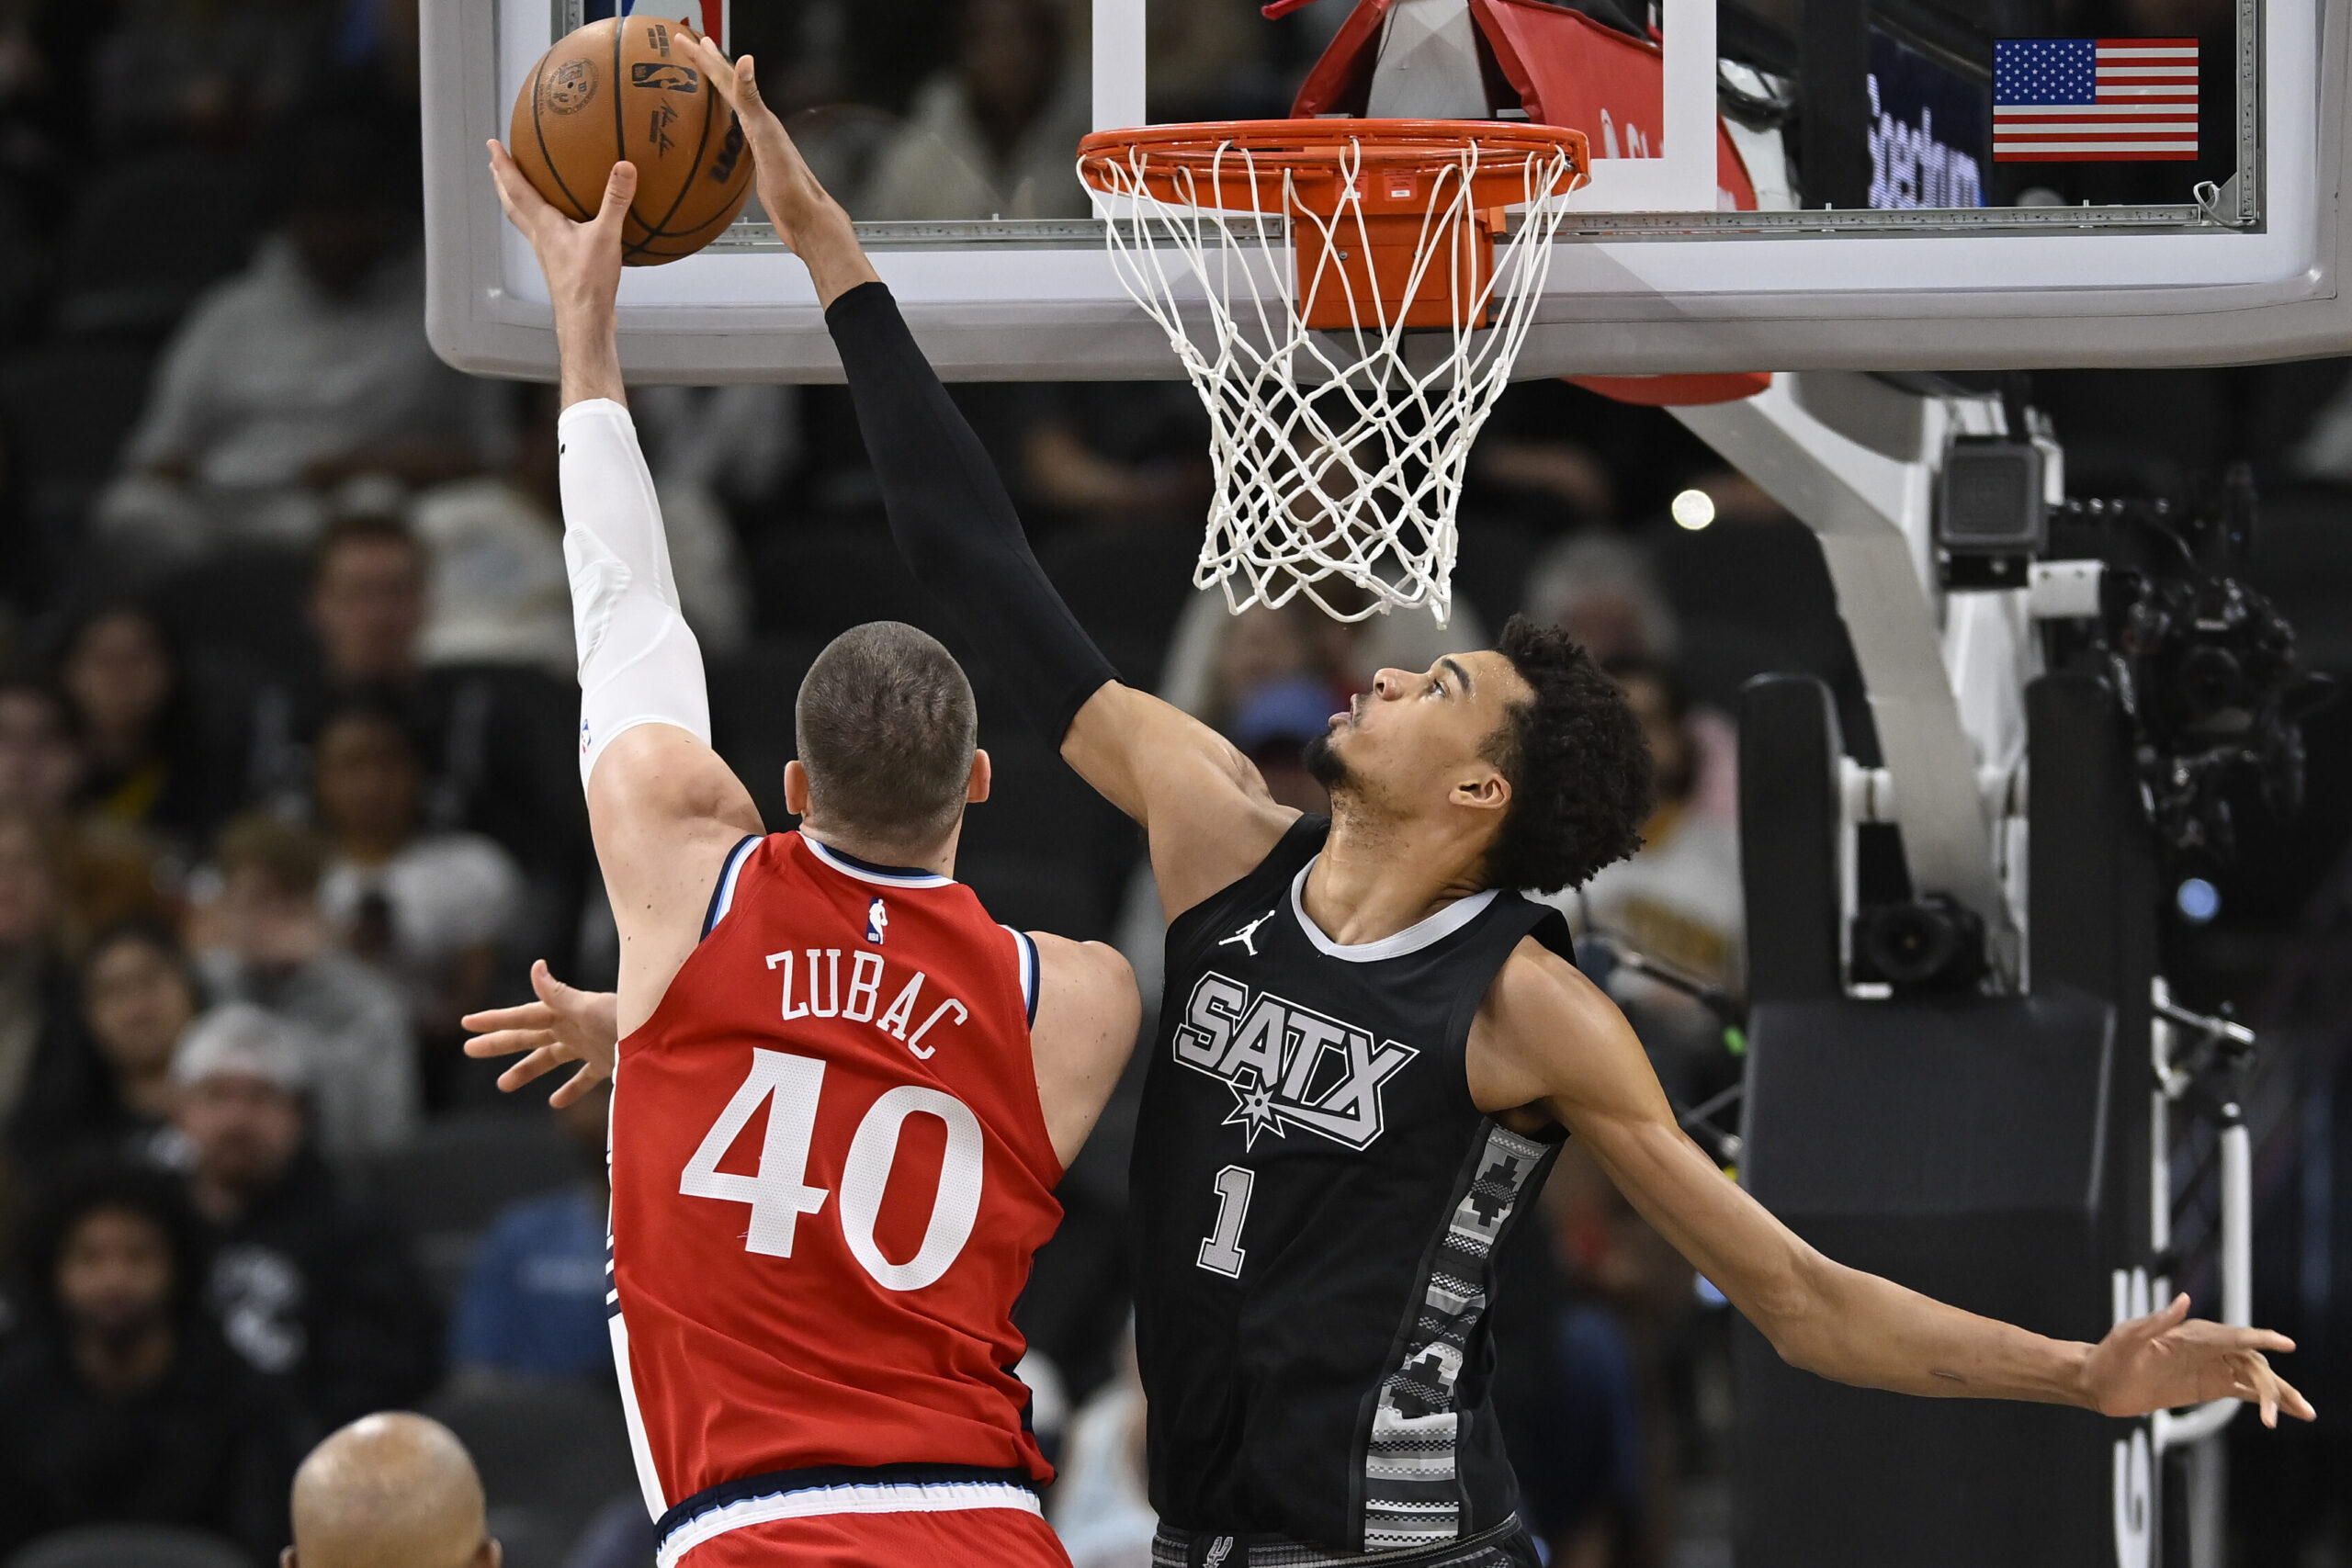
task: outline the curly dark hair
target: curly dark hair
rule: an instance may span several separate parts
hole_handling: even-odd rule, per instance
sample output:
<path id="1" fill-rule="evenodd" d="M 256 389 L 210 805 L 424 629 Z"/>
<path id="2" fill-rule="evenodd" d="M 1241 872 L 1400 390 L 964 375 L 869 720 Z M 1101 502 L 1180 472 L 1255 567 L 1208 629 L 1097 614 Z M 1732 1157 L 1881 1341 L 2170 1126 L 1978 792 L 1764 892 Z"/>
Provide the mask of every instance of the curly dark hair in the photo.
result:
<path id="1" fill-rule="evenodd" d="M 177 1179 L 163 1172 L 103 1157 L 71 1164 L 49 1183 L 33 1210 L 17 1247 L 22 1305 L 32 1322 L 53 1328 L 62 1324 L 57 1294 L 57 1269 L 69 1238 L 85 1217 L 102 1209 L 124 1210 L 145 1219 L 164 1240 L 174 1265 L 170 1316 L 183 1324 L 199 1313 L 209 1256 L 202 1227 Z"/>
<path id="2" fill-rule="evenodd" d="M 1487 885 L 1544 892 L 1580 886 L 1604 866 L 1634 854 L 1657 795 L 1653 764 L 1641 725 L 1617 682 L 1585 649 L 1554 628 L 1514 615 L 1496 647 L 1533 690 L 1533 700 L 1514 704 L 1482 753 L 1510 780 L 1513 796 L 1487 858 Z"/>

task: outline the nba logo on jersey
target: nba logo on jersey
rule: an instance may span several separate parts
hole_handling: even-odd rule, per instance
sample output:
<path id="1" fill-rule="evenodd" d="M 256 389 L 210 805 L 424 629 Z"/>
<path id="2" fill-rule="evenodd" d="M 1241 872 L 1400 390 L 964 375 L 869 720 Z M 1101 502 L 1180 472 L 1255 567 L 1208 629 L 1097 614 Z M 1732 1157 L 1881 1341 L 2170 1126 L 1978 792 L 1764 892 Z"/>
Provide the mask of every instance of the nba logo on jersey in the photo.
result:
<path id="1" fill-rule="evenodd" d="M 877 897 L 871 900 L 869 907 L 866 931 L 866 941 L 876 944 L 882 944 L 885 939 L 884 935 L 888 920 L 884 900 Z"/>
<path id="2" fill-rule="evenodd" d="M 619 16 L 639 16 L 681 21 L 711 38 L 723 50 L 729 50 L 731 0 L 585 0 L 581 10 L 581 23 L 585 24 Z"/>

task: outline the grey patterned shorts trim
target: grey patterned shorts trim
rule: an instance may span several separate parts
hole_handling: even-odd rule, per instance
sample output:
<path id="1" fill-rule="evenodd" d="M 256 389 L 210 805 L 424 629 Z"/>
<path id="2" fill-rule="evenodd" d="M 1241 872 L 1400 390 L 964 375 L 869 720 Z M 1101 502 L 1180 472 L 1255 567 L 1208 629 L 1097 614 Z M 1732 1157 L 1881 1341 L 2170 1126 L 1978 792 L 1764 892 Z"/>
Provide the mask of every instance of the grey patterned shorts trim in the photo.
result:
<path id="1" fill-rule="evenodd" d="M 1175 1530 L 1163 1526 L 1156 1534 L 1152 1552 L 1153 1568 L 1531 1568 L 1540 1561 L 1523 1527 L 1515 1515 L 1473 1536 L 1436 1545 L 1374 1553 L 1336 1554 L 1306 1544 L 1261 1539 L 1251 1542 L 1236 1537 Z"/>

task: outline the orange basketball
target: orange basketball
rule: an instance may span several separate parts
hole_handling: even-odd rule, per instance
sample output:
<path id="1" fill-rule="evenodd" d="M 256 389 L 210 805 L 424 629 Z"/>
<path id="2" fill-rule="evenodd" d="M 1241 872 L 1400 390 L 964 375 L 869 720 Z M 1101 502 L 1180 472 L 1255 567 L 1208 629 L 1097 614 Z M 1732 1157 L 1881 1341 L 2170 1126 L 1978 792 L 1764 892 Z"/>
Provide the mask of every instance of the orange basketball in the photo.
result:
<path id="1" fill-rule="evenodd" d="M 523 173 L 546 200 L 582 221 L 595 216 L 612 165 L 624 158 L 635 164 L 639 178 L 625 234 L 627 265 L 657 265 L 691 254 L 720 235 L 740 213 L 752 187 L 753 163 L 736 117 L 681 44 L 695 34 L 685 25 L 667 18 L 628 17 L 593 22 L 559 40 L 535 66 L 514 105 L 508 147 Z"/>

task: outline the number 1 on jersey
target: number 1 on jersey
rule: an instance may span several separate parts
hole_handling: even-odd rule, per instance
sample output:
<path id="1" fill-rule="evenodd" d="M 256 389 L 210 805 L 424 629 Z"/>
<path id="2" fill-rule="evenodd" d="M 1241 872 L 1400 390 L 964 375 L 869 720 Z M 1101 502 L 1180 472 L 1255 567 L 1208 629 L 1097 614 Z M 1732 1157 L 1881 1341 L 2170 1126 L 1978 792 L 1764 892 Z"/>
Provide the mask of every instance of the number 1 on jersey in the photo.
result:
<path id="1" fill-rule="evenodd" d="M 825 1067 L 821 1061 L 755 1047 L 752 1068 L 681 1173 L 679 1190 L 681 1195 L 749 1204 L 752 1211 L 745 1246 L 752 1253 L 789 1258 L 798 1215 L 817 1213 L 828 1195 L 826 1190 L 807 1185 L 803 1179 L 808 1165 Z M 759 1109 L 773 1095 L 775 1102 L 769 1113 L 756 1176 L 720 1172 L 717 1167 Z"/>
<path id="2" fill-rule="evenodd" d="M 1245 1167 L 1228 1166 L 1219 1170 L 1213 1182 L 1220 1205 L 1212 1234 L 1201 1243 L 1197 1258 L 1198 1267 L 1229 1278 L 1238 1278 L 1246 1254 L 1238 1243 L 1244 1226 L 1254 1184 L 1254 1173 Z"/>

